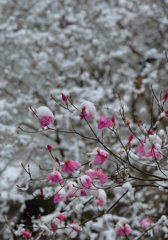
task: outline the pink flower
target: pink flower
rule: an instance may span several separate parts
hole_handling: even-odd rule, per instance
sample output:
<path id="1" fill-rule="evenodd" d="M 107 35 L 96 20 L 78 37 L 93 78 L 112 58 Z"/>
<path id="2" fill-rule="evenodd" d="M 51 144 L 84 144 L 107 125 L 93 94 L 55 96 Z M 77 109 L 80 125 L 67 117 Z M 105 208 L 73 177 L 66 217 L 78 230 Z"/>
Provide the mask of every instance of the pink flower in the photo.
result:
<path id="1" fill-rule="evenodd" d="M 100 179 L 100 182 L 102 185 L 106 183 L 107 181 L 107 177 L 101 169 L 97 168 L 99 170 L 97 171 L 90 171 L 85 173 L 92 179 L 90 180 L 94 180 L 97 176 L 98 179 Z"/>
<path id="2" fill-rule="evenodd" d="M 44 127 L 47 126 L 55 120 L 53 114 L 49 108 L 44 106 L 42 106 L 36 109 L 36 114 L 40 122 L 40 124 L 43 131 L 44 129 Z"/>
<path id="3" fill-rule="evenodd" d="M 74 238 L 79 234 L 77 233 L 81 232 L 81 227 L 80 229 L 79 224 L 78 226 L 74 220 L 74 223 L 70 224 L 69 227 L 71 228 L 66 228 L 65 230 L 69 238 Z"/>
<path id="4" fill-rule="evenodd" d="M 81 196 L 87 196 L 86 192 L 83 190 L 81 192 Z"/>
<path id="5" fill-rule="evenodd" d="M 61 171 L 64 172 L 71 173 L 80 168 L 81 164 L 69 159 L 66 159 L 66 160 L 63 166 Z"/>
<path id="6" fill-rule="evenodd" d="M 63 195 L 62 197 L 58 194 L 56 194 L 54 198 L 54 203 L 62 201 L 66 201 L 65 197 Z"/>
<path id="7" fill-rule="evenodd" d="M 95 179 L 97 175 L 97 171 L 95 171 L 89 170 L 91 171 L 86 171 L 86 174 L 92 179 L 90 180 L 94 180 Z"/>
<path id="8" fill-rule="evenodd" d="M 59 228 L 58 227 L 55 223 L 51 223 L 52 231 L 55 232 L 57 232 L 55 231 Z"/>
<path id="9" fill-rule="evenodd" d="M 94 104 L 89 101 L 85 101 L 78 107 L 77 108 L 74 113 L 74 115 L 78 115 L 80 116 L 80 120 L 84 119 L 82 118 L 88 119 L 92 119 L 94 117 L 96 110 L 95 106 L 94 105 Z"/>
<path id="10" fill-rule="evenodd" d="M 107 181 L 107 177 L 101 169 L 97 168 L 98 169 L 97 174 L 97 178 L 100 179 L 100 182 L 102 185 L 106 183 Z"/>
<path id="11" fill-rule="evenodd" d="M 112 121 L 108 119 L 106 119 L 103 115 L 99 120 L 98 127 L 96 128 L 101 129 L 105 127 L 109 127 L 108 128 L 112 125 Z"/>
<path id="12" fill-rule="evenodd" d="M 54 203 L 62 201 L 66 201 L 66 195 L 65 191 L 62 187 L 58 186 L 56 189 L 56 194 L 53 201 L 54 201 Z"/>
<path id="13" fill-rule="evenodd" d="M 112 126 L 114 129 L 115 125 L 115 118 L 113 114 L 112 119 Z"/>
<path id="14" fill-rule="evenodd" d="M 96 158 L 93 154 L 94 160 L 94 164 L 102 164 L 107 160 L 109 155 L 111 154 L 103 150 L 100 150 L 98 147 L 96 150 L 97 153 Z M 94 152 L 95 154 L 95 151 Z"/>
<path id="15" fill-rule="evenodd" d="M 48 181 L 52 181 L 54 183 L 61 183 L 62 184 L 63 183 L 63 179 L 62 176 L 59 171 L 59 168 L 55 168 L 53 172 L 52 171 L 51 175 L 50 175 L 45 179 Z"/>
<path id="16" fill-rule="evenodd" d="M 154 132 L 151 130 L 147 130 L 148 134 L 150 135 L 154 135 Z"/>
<path id="17" fill-rule="evenodd" d="M 51 145 L 47 145 L 47 147 L 50 153 L 52 150 L 52 146 Z"/>
<path id="18" fill-rule="evenodd" d="M 62 98 L 66 105 L 68 106 L 68 100 L 66 96 L 62 93 Z"/>
<path id="19" fill-rule="evenodd" d="M 70 181 L 67 186 L 67 191 L 68 189 L 67 194 L 68 198 L 72 198 L 77 196 L 78 187 L 77 189 L 76 186 L 77 185 L 76 182 L 72 181 Z"/>
<path id="20" fill-rule="evenodd" d="M 140 222 L 140 223 L 143 228 L 147 229 L 151 227 L 154 223 L 151 219 L 147 218 L 146 218 L 144 219 Z"/>
<path id="21" fill-rule="evenodd" d="M 96 200 L 95 203 L 96 201 L 95 206 L 103 206 L 103 202 L 101 198 L 97 197 L 96 196 Z"/>
<path id="22" fill-rule="evenodd" d="M 128 234 L 132 233 L 132 229 L 131 228 L 126 222 L 124 219 L 121 219 L 117 224 L 115 230 L 117 234 L 125 236 L 123 235 L 130 235 Z"/>
<path id="23" fill-rule="evenodd" d="M 162 157 L 162 156 L 161 152 L 156 150 L 149 141 L 148 139 L 143 140 L 145 141 L 140 142 L 140 143 L 137 148 L 137 152 L 139 153 L 141 157 L 152 157 L 153 160 L 156 156 L 157 159 L 161 159 Z"/>
<path id="24" fill-rule="evenodd" d="M 78 178 L 78 183 L 79 187 L 86 189 L 88 189 L 90 187 L 91 183 L 91 178 L 89 176 L 85 175 L 82 176 Z"/>
<path id="25" fill-rule="evenodd" d="M 165 113 L 166 117 L 168 114 L 168 110 L 166 110 Z"/>
<path id="26" fill-rule="evenodd" d="M 31 234 L 27 231 L 23 231 L 21 233 L 25 236 L 27 237 Z"/>
<path id="27" fill-rule="evenodd" d="M 63 219 L 65 219 L 67 217 L 62 214 L 60 214 L 55 218 L 58 218 L 60 221 L 60 225 L 62 223 Z"/>
<path id="28" fill-rule="evenodd" d="M 98 196 L 96 196 L 95 201 L 95 206 L 104 206 L 104 205 L 106 202 L 106 198 L 107 196 L 104 190 L 103 189 L 99 189 L 98 192 Z"/>

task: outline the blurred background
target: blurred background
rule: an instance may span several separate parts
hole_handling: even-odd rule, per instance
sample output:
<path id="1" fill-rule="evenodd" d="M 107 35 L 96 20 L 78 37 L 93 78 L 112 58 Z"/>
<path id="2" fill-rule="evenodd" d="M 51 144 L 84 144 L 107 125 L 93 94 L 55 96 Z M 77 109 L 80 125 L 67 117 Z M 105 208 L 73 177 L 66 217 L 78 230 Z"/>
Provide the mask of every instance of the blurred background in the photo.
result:
<path id="1" fill-rule="evenodd" d="M 53 147 L 53 155 L 58 157 L 62 162 L 67 157 L 81 162 L 88 158 L 81 152 L 92 152 L 93 148 L 98 146 L 93 142 L 84 140 L 77 136 L 57 133 L 50 131 L 38 134 L 32 134 L 24 133 L 17 129 L 17 125 L 28 131 L 40 130 L 40 124 L 29 108 L 30 104 L 34 108 L 41 106 L 48 106 L 54 114 L 56 121 L 52 126 L 64 130 L 72 130 L 72 122 L 77 130 L 91 136 L 87 126 L 76 117 L 71 115 L 52 100 L 51 95 L 63 104 L 61 96 L 62 91 L 76 105 L 87 99 L 95 104 L 97 111 L 96 117 L 92 123 L 95 130 L 99 119 L 104 114 L 108 119 L 114 114 L 123 139 L 128 139 L 129 131 L 124 128 L 117 113 L 120 108 L 117 97 L 117 92 L 120 92 L 126 115 L 131 121 L 133 128 L 136 132 L 135 117 L 139 118 L 150 125 L 151 97 L 150 83 L 152 83 L 157 96 L 163 91 L 162 97 L 168 90 L 168 66 L 163 51 L 168 48 L 168 0 L 129 0 L 58 0 L 0 0 L 0 210 L 0 239 L 10 239 L 10 231 L 4 228 L 4 214 L 9 221 L 20 222 L 20 219 L 29 221 L 27 210 L 31 215 L 46 214 L 56 209 L 52 201 L 39 204 L 30 194 L 35 190 L 50 184 L 45 182 L 34 182 L 25 188 L 24 184 L 29 178 L 21 166 L 22 162 L 26 167 L 29 163 L 33 178 L 46 177 L 46 172 L 39 170 L 39 165 L 44 168 L 53 168 L 53 163 L 46 146 L 50 143 Z M 120 148 L 115 138 L 105 130 L 104 141 L 118 152 Z M 158 115 L 158 109 L 155 102 L 154 109 L 154 123 Z M 15 185 L 23 186 L 23 190 L 28 189 L 25 193 Z"/>

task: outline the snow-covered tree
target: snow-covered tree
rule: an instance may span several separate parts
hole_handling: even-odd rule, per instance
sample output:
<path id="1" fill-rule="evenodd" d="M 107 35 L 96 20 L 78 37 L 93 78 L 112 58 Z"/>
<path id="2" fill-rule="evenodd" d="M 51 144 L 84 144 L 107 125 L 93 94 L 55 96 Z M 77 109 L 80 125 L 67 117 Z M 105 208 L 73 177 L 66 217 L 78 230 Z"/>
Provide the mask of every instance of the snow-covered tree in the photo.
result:
<path id="1" fill-rule="evenodd" d="M 85 136 L 94 137 L 88 125 L 79 121 L 79 116 L 75 116 L 57 104 L 64 104 L 61 93 L 65 94 L 76 107 L 86 100 L 92 102 L 96 108 L 97 113 L 91 122 L 93 129 L 106 146 L 116 153 L 125 154 L 116 136 L 106 128 L 102 131 L 96 128 L 102 115 L 109 121 L 114 114 L 119 137 L 127 143 L 131 132 L 123 123 L 119 111 L 121 107 L 118 101 L 119 95 L 124 106 L 125 120 L 139 139 L 144 140 L 141 130 L 150 129 L 151 123 L 155 124 L 159 115 L 162 111 L 157 105 L 156 99 L 152 100 L 154 96 L 150 86 L 152 82 L 152 87 L 160 102 L 160 91 L 163 91 L 161 101 L 167 91 L 167 66 L 163 50 L 167 49 L 167 12 L 168 2 L 164 0 L 160 1 L 146 0 L 138 1 L 114 0 L 104 1 L 96 0 L 90 1 L 78 0 L 72 1 L 36 0 L 5 0 L 0 2 L 0 56 L 1 60 L 0 71 L 1 75 L 0 86 L 0 137 L 1 161 L 0 165 L 1 213 L 2 230 L 0 233 L 3 239 L 12 239 L 11 232 L 5 228 L 5 220 L 13 229 L 16 224 L 30 222 L 25 212 L 30 212 L 29 203 L 34 207 L 37 201 L 31 194 L 39 198 L 40 188 L 43 188 L 45 198 L 55 193 L 55 185 L 45 181 L 31 181 L 25 185 L 30 176 L 22 168 L 28 169 L 28 164 L 33 179 L 47 178 L 50 174 L 41 169 L 51 169 L 55 166 L 46 145 L 52 145 L 52 155 L 62 162 L 67 158 L 75 160 L 81 164 L 87 161 L 88 157 L 87 153 L 94 152 L 97 146 L 104 151 L 106 149 L 90 139 L 83 138 L 76 134 L 48 130 L 40 133 L 28 134 L 18 129 L 17 125 L 29 132 L 41 131 L 39 122 L 29 108 L 30 104 L 33 111 L 41 106 L 49 107 L 53 114 L 55 121 L 51 126 L 56 129 L 71 132 L 75 130 Z M 151 216 L 156 216 L 148 223 L 167 220 L 161 215 L 166 215 L 166 186 L 161 182 L 159 187 L 135 187 L 135 200 L 132 204 L 128 197 L 124 196 L 113 214 L 107 214 L 87 223 L 80 235 L 80 239 L 86 239 L 87 234 L 93 239 L 105 239 L 107 235 L 114 239 L 116 238 L 115 227 L 117 222 L 122 220 L 122 216 L 126 218 L 132 229 L 136 229 L 133 237 L 138 236 L 140 229 L 139 222 Z M 54 204 L 52 200 L 48 200 L 51 208 L 47 210 L 47 201 L 38 200 L 37 210 L 34 214 L 36 218 L 39 213 L 51 219 L 47 214 L 61 210 L 65 204 Z M 122 187 L 107 191 L 107 205 L 104 211 L 119 199 L 125 190 L 133 191 L 129 184 Z M 156 163 L 142 165 L 134 162 L 135 166 L 141 167 L 143 171 L 160 176 L 161 171 L 156 169 Z M 166 144 L 167 134 L 165 134 L 167 120 L 165 116 L 157 127 L 159 138 Z M 139 162 L 136 149 L 139 144 L 139 156 L 144 155 L 143 148 L 135 138 L 131 141 L 132 157 Z M 116 163 L 105 161 L 103 167 L 105 175 L 115 172 L 117 168 Z M 90 215 L 95 214 L 92 203 L 89 206 L 85 207 L 86 211 L 82 220 L 89 219 Z M 82 216 L 80 205 L 68 212 L 78 219 Z M 165 225 L 161 231 L 155 232 L 158 239 L 166 238 L 168 230 Z M 140 178 L 145 176 L 137 173 L 134 168 L 132 175 Z M 42 223 L 49 221 L 41 218 L 38 223 L 46 230 Z M 101 171 L 96 169 L 95 178 L 101 176 Z M 74 192 L 73 182 L 69 187 L 69 193 Z M 166 166 L 166 160 L 161 159 L 161 165 Z M 73 202 L 67 206 L 73 209 Z M 146 164 L 142 158 L 140 164 Z M 145 181 L 145 185 L 153 185 Z M 164 105 L 167 110 L 167 100 Z M 157 134 L 155 127 L 152 131 Z M 141 131 L 137 126 L 138 121 Z M 139 121 L 145 122 L 146 126 Z M 27 191 L 22 192 L 20 188 Z"/>

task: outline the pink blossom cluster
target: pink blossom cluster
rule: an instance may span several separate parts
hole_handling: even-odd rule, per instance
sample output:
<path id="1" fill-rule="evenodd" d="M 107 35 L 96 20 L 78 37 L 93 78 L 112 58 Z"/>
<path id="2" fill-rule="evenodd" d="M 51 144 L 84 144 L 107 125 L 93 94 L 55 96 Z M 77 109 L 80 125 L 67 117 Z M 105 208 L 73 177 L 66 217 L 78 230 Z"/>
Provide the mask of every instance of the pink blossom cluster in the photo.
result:
<path id="1" fill-rule="evenodd" d="M 140 143 L 137 148 L 137 152 L 139 153 L 141 157 L 145 157 L 151 159 L 151 160 L 155 159 L 155 158 L 160 160 L 162 158 L 162 154 L 161 149 L 162 141 L 157 135 L 152 132 L 154 131 L 148 130 L 148 138 L 145 139 L 141 142 Z"/>
<path id="2" fill-rule="evenodd" d="M 123 218 L 121 218 L 116 225 L 116 226 L 115 230 L 117 234 L 124 236 L 124 235 L 128 235 L 132 233 L 132 230 L 129 224 L 127 224 L 125 219 Z M 140 224 L 143 228 L 148 229 L 154 225 L 155 224 L 150 218 L 147 218 L 143 219 L 140 223 Z"/>
<path id="3" fill-rule="evenodd" d="M 83 165 L 75 161 L 68 158 L 65 159 L 64 163 L 60 161 L 57 157 L 55 159 L 58 166 L 54 168 L 50 175 L 46 179 L 46 181 L 50 181 L 55 184 L 59 184 L 55 190 L 54 203 L 60 202 L 71 201 L 76 198 L 82 197 L 93 196 L 94 207 L 102 207 L 106 204 L 107 196 L 105 191 L 102 185 L 106 184 L 109 176 L 105 175 L 103 170 L 97 167 L 96 171 L 94 168 L 96 164 L 103 165 L 109 158 L 110 154 L 110 150 L 102 144 L 106 151 L 97 147 L 92 152 L 87 154 L 90 158 L 88 164 L 91 167 L 83 173 Z M 138 144 L 137 151 L 141 157 L 151 158 L 151 160 L 156 159 L 162 159 L 162 150 L 161 152 L 162 141 L 157 134 L 150 130 L 145 131 L 145 139 Z M 94 104 L 88 101 L 85 101 L 75 108 L 74 115 L 78 115 L 81 120 L 93 119 L 96 111 Z M 54 116 L 48 107 L 40 107 L 35 111 L 40 123 L 42 130 L 54 121 Z M 132 233 L 132 229 L 125 219 L 121 218 L 116 225 L 115 232 L 122 236 L 126 236 Z M 96 129 L 110 128 L 110 130 L 114 132 L 116 123 L 113 115 L 111 119 L 101 116 Z M 80 231 L 83 231 L 75 221 L 67 226 L 66 232 L 70 238 L 75 238 Z M 51 224 L 53 232 L 57 233 L 58 227 L 64 220 L 68 220 L 66 215 L 59 213 L 56 217 L 58 224 L 55 219 Z M 148 229 L 155 223 L 149 218 L 145 218 L 139 223 L 143 228 Z M 125 152 L 131 147 L 133 139 L 136 135 L 132 131 L 125 145 L 123 145 Z M 63 107 L 69 109 L 68 103 L 68 99 L 62 92 L 62 99 L 65 103 L 67 107 Z M 46 145 L 53 159 L 53 149 L 51 145 Z M 124 123 L 128 128 L 130 124 L 129 119 L 125 119 Z M 27 231 L 21 232 L 25 238 L 29 236 Z M 168 97 L 168 93 L 166 93 L 163 101 L 165 102 Z M 98 137 L 96 142 L 100 143 Z M 66 182 L 64 179 L 71 179 Z"/>
<path id="4" fill-rule="evenodd" d="M 100 148 L 95 148 L 97 149 L 94 149 L 92 153 L 89 153 L 87 154 L 91 156 L 91 160 L 92 164 L 100 164 L 102 165 L 107 159 L 108 161 L 108 158 L 110 154 L 110 153 L 107 152 L 107 151 L 99 149 Z"/>

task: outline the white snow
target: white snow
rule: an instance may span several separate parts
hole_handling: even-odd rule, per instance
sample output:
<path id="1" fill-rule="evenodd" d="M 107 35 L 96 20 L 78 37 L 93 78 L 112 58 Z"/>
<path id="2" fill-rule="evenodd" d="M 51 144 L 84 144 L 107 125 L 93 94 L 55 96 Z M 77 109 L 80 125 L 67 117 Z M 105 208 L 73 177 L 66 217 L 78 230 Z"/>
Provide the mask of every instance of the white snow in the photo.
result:
<path id="1" fill-rule="evenodd" d="M 81 103 L 80 106 L 76 107 L 78 110 L 75 110 L 73 114 L 76 115 L 80 115 L 82 111 L 83 107 L 85 107 L 86 114 L 91 115 L 94 117 L 95 113 L 96 113 L 96 109 L 93 103 L 89 101 L 85 101 Z"/>
<path id="2" fill-rule="evenodd" d="M 127 190 L 129 190 L 130 198 L 132 203 L 135 199 L 134 198 L 134 193 L 135 189 L 133 189 L 131 184 L 128 182 L 127 182 L 123 184 L 122 187 L 123 188 Z"/>
<path id="3" fill-rule="evenodd" d="M 43 118 L 41 117 L 49 116 L 54 118 L 53 114 L 49 108 L 45 106 L 42 106 L 36 109 L 36 113 L 39 119 Z"/>

